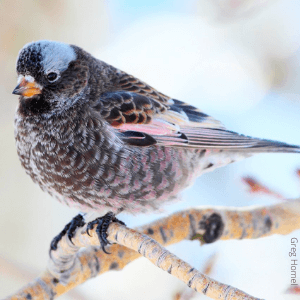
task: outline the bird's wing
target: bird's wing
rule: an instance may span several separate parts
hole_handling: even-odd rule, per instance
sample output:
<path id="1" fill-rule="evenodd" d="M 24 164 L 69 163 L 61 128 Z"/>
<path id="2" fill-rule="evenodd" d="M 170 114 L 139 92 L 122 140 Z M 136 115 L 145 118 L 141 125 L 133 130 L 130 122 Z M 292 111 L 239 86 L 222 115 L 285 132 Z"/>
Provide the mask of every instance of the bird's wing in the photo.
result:
<path id="1" fill-rule="evenodd" d="M 163 104 L 166 104 L 170 98 L 170 97 L 167 96 L 159 92 L 144 82 L 143 82 L 137 78 L 124 72 L 120 71 L 120 79 L 116 87 L 118 90 L 123 91 L 132 92 L 150 98 L 159 102 Z"/>
<path id="2" fill-rule="evenodd" d="M 299 147 L 295 146 L 291 146 L 284 143 L 245 136 L 225 129 L 221 123 L 194 107 L 178 100 L 163 98 L 163 101 L 136 92 L 123 90 L 123 91 L 110 92 L 102 94 L 100 101 L 96 103 L 94 107 L 109 124 L 117 130 L 124 143 L 136 146 L 147 146 L 156 144 L 164 146 L 170 146 L 196 148 L 205 148 L 235 150 L 241 150 L 262 152 L 299 152 Z"/>

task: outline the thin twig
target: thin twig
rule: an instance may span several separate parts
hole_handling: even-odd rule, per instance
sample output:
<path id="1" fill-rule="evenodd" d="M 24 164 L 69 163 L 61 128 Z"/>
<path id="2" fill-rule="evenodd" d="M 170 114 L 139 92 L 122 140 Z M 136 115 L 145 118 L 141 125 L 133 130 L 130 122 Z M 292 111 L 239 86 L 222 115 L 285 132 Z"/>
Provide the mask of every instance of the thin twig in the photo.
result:
<path id="1" fill-rule="evenodd" d="M 112 245 L 109 250 L 112 254 L 107 256 L 97 247 L 91 247 L 77 253 L 80 248 L 99 243 L 94 230 L 90 231 L 91 237 L 86 234 L 85 228 L 78 230 L 73 240 L 74 246 L 65 236 L 59 244 L 57 251 L 53 252 L 49 267 L 41 276 L 15 294 L 7 299 L 13 300 L 18 299 L 25 299 L 30 297 L 34 300 L 41 299 L 52 299 L 59 296 L 90 278 L 111 270 L 121 269 L 130 262 L 139 257 L 140 252 L 158 266 L 179 278 L 195 289 L 203 292 L 214 299 L 224 299 L 227 292 L 227 299 L 257 299 L 229 286 L 221 284 L 200 273 L 163 248 L 159 244 L 166 246 L 180 241 L 184 239 L 198 239 L 202 244 L 214 242 L 219 239 L 225 240 L 232 239 L 258 238 L 276 234 L 288 234 L 295 230 L 300 228 L 300 198 L 267 207 L 250 207 L 241 209 L 231 208 L 203 208 L 193 209 L 177 213 L 169 217 L 137 229 L 145 234 L 144 235 L 115 223 L 110 224 L 108 231 L 108 239 L 112 242 L 116 242 L 123 245 Z M 159 255 L 154 256 L 153 252 Z M 134 251 L 127 248 L 136 249 Z"/>

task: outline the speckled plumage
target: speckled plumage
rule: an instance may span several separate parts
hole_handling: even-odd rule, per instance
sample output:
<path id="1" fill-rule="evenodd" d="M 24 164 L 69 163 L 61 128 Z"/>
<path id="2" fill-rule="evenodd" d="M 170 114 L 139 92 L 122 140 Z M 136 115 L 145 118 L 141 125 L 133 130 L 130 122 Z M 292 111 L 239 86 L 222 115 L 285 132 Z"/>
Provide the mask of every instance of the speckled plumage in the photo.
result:
<path id="1" fill-rule="evenodd" d="M 137 213 L 159 208 L 162 204 L 175 198 L 181 190 L 191 184 L 196 177 L 206 172 L 248 156 L 255 152 L 299 152 L 299 147 L 277 142 L 248 137 L 226 130 L 219 122 L 192 106 L 166 96 L 134 77 L 94 58 L 79 47 L 46 41 L 41 41 L 26 45 L 20 52 L 17 62 L 17 72 L 24 85 L 24 78 L 33 78 L 39 92 L 29 97 L 23 96 L 24 90 L 19 88 L 16 93 L 21 95 L 15 118 L 15 136 L 18 154 L 26 173 L 45 191 L 59 199 L 62 203 L 76 207 L 82 211 L 101 211 L 107 209 L 116 213 L 122 211 Z M 51 73 L 56 73 L 51 77 L 46 77 Z M 56 77 L 54 81 L 48 79 Z"/>

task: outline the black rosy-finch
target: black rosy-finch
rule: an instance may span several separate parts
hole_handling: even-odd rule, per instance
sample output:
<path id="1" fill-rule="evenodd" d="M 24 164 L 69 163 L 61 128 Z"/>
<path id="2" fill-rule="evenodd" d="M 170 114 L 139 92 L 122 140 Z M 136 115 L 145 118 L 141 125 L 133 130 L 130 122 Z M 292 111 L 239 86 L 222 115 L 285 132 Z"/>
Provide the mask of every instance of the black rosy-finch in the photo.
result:
<path id="1" fill-rule="evenodd" d="M 114 219 L 114 214 L 124 211 L 132 213 L 144 212 L 156 209 L 177 196 L 180 191 L 192 184 L 195 178 L 206 172 L 260 152 L 300 152 L 300 147 L 280 142 L 246 136 L 228 130 L 218 121 L 187 103 L 168 97 L 137 78 L 93 57 L 78 46 L 45 40 L 30 43 L 24 46 L 19 53 L 16 66 L 18 77 L 18 84 L 13 93 L 19 95 L 19 103 L 15 117 L 15 135 L 17 150 L 21 163 L 34 182 L 61 202 L 85 212 L 95 211 L 100 212 L 109 211 L 98 232 L 102 232 L 102 246 L 107 242 L 105 233 L 102 226 Z M 81 218 L 77 218 L 75 224 L 68 226 L 73 228 L 84 223 Z M 51 245 L 54 250 L 60 237 Z"/>

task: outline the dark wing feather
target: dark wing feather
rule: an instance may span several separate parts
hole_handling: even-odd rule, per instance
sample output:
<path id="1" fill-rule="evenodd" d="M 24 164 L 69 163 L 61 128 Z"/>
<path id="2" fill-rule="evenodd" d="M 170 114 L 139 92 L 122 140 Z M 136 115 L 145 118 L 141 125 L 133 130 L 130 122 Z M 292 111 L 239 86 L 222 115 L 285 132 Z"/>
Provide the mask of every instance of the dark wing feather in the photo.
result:
<path id="1" fill-rule="evenodd" d="M 140 95 L 150 98 L 159 102 L 162 104 L 167 104 L 167 102 L 171 98 L 159 92 L 147 84 L 143 82 L 137 78 L 124 72 L 121 72 L 120 80 L 119 81 L 117 87 L 118 90 L 123 91 L 133 92 Z"/>
<path id="2" fill-rule="evenodd" d="M 121 90 L 113 92 L 104 93 L 94 107 L 100 114 L 110 125 L 118 130 L 120 138 L 126 143 L 135 146 L 148 146 L 156 144 L 164 146 L 221 149 L 231 151 L 264 152 L 300 152 L 300 147 L 280 142 L 249 137 L 225 129 L 221 123 L 194 107 L 181 101 L 172 99 L 158 92 L 149 86 L 130 75 L 125 74 L 120 81 L 118 86 Z"/>
<path id="3" fill-rule="evenodd" d="M 148 146 L 156 144 L 157 142 L 153 137 L 145 133 L 133 131 L 123 131 L 125 132 L 121 132 L 120 137 L 122 140 L 128 144 L 135 146 Z"/>
<path id="4" fill-rule="evenodd" d="M 300 152 L 300 147 L 295 145 L 291 145 L 281 142 L 271 140 L 255 138 L 239 134 L 235 132 L 223 129 L 209 128 L 198 128 L 182 127 L 180 133 L 174 134 L 174 136 L 169 136 L 165 137 L 159 136 L 153 136 L 157 141 L 158 144 L 164 144 L 168 143 L 170 145 L 182 147 L 213 149 L 221 149 L 231 151 L 262 152 Z"/>
<path id="5" fill-rule="evenodd" d="M 167 106 L 163 104 L 157 100 L 138 94 L 131 92 L 119 91 L 114 92 L 110 92 L 102 94 L 99 102 L 94 105 L 94 109 L 98 110 L 102 118 L 103 118 L 114 127 L 118 127 L 122 124 L 149 124 L 154 114 L 162 113 L 167 110 Z"/>

